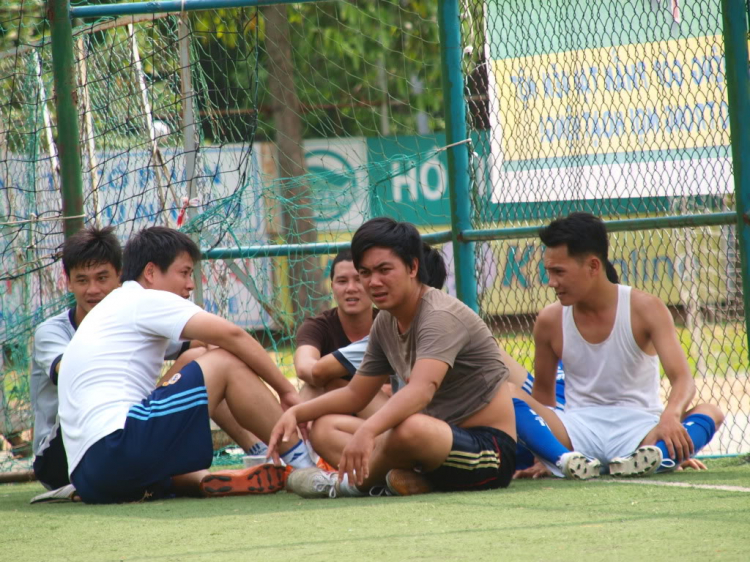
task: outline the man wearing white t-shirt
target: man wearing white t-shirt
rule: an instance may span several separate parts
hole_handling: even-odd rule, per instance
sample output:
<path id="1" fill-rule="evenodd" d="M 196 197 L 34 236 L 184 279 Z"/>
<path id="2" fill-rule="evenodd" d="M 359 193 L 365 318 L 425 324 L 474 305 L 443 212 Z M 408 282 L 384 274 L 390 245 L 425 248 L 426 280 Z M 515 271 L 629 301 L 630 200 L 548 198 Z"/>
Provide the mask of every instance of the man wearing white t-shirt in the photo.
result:
<path id="1" fill-rule="evenodd" d="M 123 286 L 113 291 L 92 310 L 71 341 L 60 364 L 59 410 L 71 479 L 83 501 L 91 503 L 113 503 L 172 495 L 220 495 L 275 492 L 284 487 L 285 469 L 267 464 L 244 470 L 208 474 L 212 453 L 209 418 L 225 399 L 230 412 L 240 425 L 266 441 L 283 410 L 299 402 L 298 394 L 258 342 L 239 327 L 201 309 L 187 300 L 193 288 L 192 273 L 201 253 L 193 241 L 181 232 L 162 227 L 151 227 L 133 236 L 124 247 Z M 196 339 L 218 347 L 186 365 L 160 387 L 155 388 L 167 346 L 174 341 Z M 301 440 L 282 450 L 282 460 L 293 467 L 313 466 Z M 281 403 L 269 391 L 264 381 L 276 391 Z"/>

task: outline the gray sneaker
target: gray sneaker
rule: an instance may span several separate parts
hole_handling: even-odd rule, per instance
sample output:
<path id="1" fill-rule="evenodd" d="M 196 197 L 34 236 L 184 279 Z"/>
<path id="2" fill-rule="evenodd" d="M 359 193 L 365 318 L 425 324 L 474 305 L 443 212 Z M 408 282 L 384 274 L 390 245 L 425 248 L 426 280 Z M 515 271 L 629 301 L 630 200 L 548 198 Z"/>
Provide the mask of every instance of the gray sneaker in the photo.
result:
<path id="1" fill-rule="evenodd" d="M 610 474 L 614 477 L 637 477 L 648 476 L 656 472 L 662 464 L 663 458 L 662 452 L 657 446 L 642 446 L 628 456 L 614 458 L 610 461 L 609 466 Z"/>
<path id="2" fill-rule="evenodd" d="M 565 477 L 569 479 L 586 480 L 593 478 L 597 478 L 600 474 L 601 462 L 597 459 L 593 459 L 577 452 L 569 452 L 562 455 L 557 463 L 558 468 L 562 471 Z"/>
<path id="3" fill-rule="evenodd" d="M 292 492 L 304 498 L 320 498 L 329 497 L 334 498 L 337 496 L 338 480 L 338 473 L 325 471 L 317 467 L 310 467 L 293 470 L 287 478 L 286 485 L 287 491 Z"/>

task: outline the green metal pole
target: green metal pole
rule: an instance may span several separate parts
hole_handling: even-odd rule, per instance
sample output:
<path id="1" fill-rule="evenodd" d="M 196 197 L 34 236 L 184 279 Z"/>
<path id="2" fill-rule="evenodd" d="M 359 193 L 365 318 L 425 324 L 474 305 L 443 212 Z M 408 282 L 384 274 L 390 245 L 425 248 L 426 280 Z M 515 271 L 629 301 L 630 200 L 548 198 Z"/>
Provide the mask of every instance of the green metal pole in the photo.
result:
<path id="1" fill-rule="evenodd" d="M 723 27 L 725 48 L 727 93 L 729 109 L 733 171 L 737 217 L 737 236 L 739 240 L 747 341 L 748 356 L 750 359 L 750 218 L 747 214 L 750 210 L 750 80 L 748 64 L 748 22 L 747 9 L 745 0 L 722 0 Z"/>
<path id="2" fill-rule="evenodd" d="M 468 138 L 466 119 L 467 114 L 464 93 L 464 77 L 462 67 L 462 53 L 459 4 L 459 0 L 438 0 L 438 16 L 441 50 L 443 95 L 446 112 L 446 142 L 448 146 L 460 143 L 447 149 L 448 176 L 451 216 L 451 224 L 457 297 L 473 310 L 478 311 L 474 248 L 474 244 L 463 240 L 460 233 L 471 228 L 471 213 L 469 144 L 465 142 Z"/>
<path id="3" fill-rule="evenodd" d="M 65 237 L 67 238 L 83 227 L 83 185 L 80 152 L 80 144 L 75 75 L 75 59 L 72 32 L 72 24 L 68 0 L 47 0 L 47 14 L 50 24 L 54 82 L 56 95 L 55 100 L 57 112 L 57 144 L 60 162 L 61 187 Z"/>

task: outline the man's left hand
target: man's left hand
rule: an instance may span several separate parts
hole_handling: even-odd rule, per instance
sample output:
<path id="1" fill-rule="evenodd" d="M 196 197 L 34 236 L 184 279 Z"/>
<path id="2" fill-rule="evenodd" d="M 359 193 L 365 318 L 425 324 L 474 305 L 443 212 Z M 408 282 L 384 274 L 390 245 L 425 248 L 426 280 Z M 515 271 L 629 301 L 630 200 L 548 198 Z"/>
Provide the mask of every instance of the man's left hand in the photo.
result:
<path id="1" fill-rule="evenodd" d="M 354 435 L 342 452 L 339 463 L 339 479 L 342 480 L 345 474 L 348 474 L 348 483 L 356 485 L 362 485 L 365 479 L 369 478 L 369 463 L 371 455 L 374 449 L 375 439 L 373 435 L 369 432 L 360 428 Z"/>
<path id="2" fill-rule="evenodd" d="M 670 456 L 674 460 L 679 463 L 690 458 L 694 452 L 694 445 L 685 428 L 677 417 L 665 412 L 660 419 L 659 423 L 648 433 L 642 442 L 642 445 L 653 445 L 660 440 L 664 441 Z"/>

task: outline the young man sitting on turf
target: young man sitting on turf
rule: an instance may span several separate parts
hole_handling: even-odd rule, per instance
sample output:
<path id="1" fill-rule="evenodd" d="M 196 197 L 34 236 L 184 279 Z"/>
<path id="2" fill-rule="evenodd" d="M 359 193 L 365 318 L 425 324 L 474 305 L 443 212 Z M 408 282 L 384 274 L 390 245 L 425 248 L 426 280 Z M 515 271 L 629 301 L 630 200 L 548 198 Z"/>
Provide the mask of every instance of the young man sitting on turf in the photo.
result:
<path id="1" fill-rule="evenodd" d="M 78 326 L 92 309 L 112 291 L 119 286 L 122 267 L 122 249 L 112 227 L 83 229 L 66 240 L 62 249 L 62 264 L 68 288 L 75 298 L 74 307 L 43 322 L 35 331 L 30 392 L 34 416 L 34 474 L 49 491 L 32 499 L 32 503 L 71 499 L 75 491 L 69 480 L 67 460 L 59 423 L 57 386 L 60 361 Z M 176 361 L 166 375 L 166 381 L 184 365 L 205 351 L 205 347 L 199 346 L 188 349 L 197 342 L 170 342 L 164 359 Z M 240 446 L 249 449 L 255 445 L 254 437 L 225 414 L 220 420 L 220 424 Z M 224 404 L 221 410 L 229 411 Z"/>
<path id="2" fill-rule="evenodd" d="M 329 391 L 346 385 L 352 378 L 348 372 L 342 370 L 338 361 L 332 354 L 338 350 L 367 337 L 378 310 L 373 308 L 372 303 L 364 290 L 358 274 L 353 265 L 350 250 L 343 250 L 336 255 L 331 266 L 330 277 L 333 296 L 337 306 L 305 320 L 297 331 L 296 340 L 297 348 L 293 359 L 298 378 L 305 383 L 300 393 L 303 400 L 308 400 Z M 381 393 L 376 396 L 371 404 L 358 414 L 362 417 L 367 417 L 384 403 L 388 396 Z"/>
<path id="3" fill-rule="evenodd" d="M 427 285 L 428 277 L 422 239 L 413 225 L 379 217 L 363 224 L 352 237 L 352 257 L 368 296 L 381 311 L 373 324 L 365 357 L 349 385 L 288 409 L 275 426 L 268 446 L 271 454 L 295 439 L 297 424 L 313 420 L 312 444 L 325 460 L 339 467 L 338 474 L 314 468 L 291 472 L 286 488 L 304 497 L 357 496 L 365 494 L 373 487 L 386 484 L 392 493 L 405 494 L 439 490 L 474 490 L 504 487 L 510 483 L 515 461 L 515 424 L 506 369 L 494 337 L 481 319 L 460 301 Z M 366 421 L 349 415 L 369 403 L 393 373 L 406 384 Z"/>
<path id="4" fill-rule="evenodd" d="M 192 273 L 201 253 L 193 241 L 181 232 L 162 227 L 151 227 L 133 236 L 124 247 L 123 286 L 113 291 L 93 309 L 79 327 L 64 354 L 59 373 L 59 411 L 71 480 L 83 501 L 91 503 L 114 503 L 160 497 L 171 494 L 216 495 L 275 492 L 284 486 L 285 468 L 263 465 L 244 470 L 208 473 L 213 457 L 209 420 L 225 399 L 227 407 L 240 426 L 266 440 L 283 409 L 299 403 L 298 394 L 257 341 L 239 327 L 201 309 L 187 300 L 193 288 Z M 195 339 L 217 347 L 184 366 L 165 383 L 155 388 L 166 348 L 171 341 Z M 282 459 L 293 467 L 313 466 L 301 441 L 292 439 L 281 447 Z M 278 393 L 281 405 L 266 386 L 264 380 Z"/>
<path id="5" fill-rule="evenodd" d="M 569 217 L 556 220 L 539 232 L 545 247 L 544 264 L 559 301 L 541 310 L 534 327 L 535 349 L 535 380 L 527 414 L 521 413 L 516 402 L 519 431 L 527 447 L 543 460 L 555 475 L 584 479 L 598 476 L 601 463 L 607 464 L 612 476 L 643 476 L 670 469 L 687 460 L 708 443 L 724 418 L 719 408 L 710 404 L 700 404 L 687 410 L 696 392 L 685 354 L 679 343 L 671 314 L 663 302 L 655 296 L 610 281 L 605 270 L 612 267 L 607 258 L 609 242 L 604 222 L 588 213 L 573 213 Z M 566 406 L 564 412 L 556 412 L 546 407 L 555 405 L 555 371 L 559 359 L 565 364 L 566 384 Z M 672 386 L 665 409 L 661 404 L 659 394 L 659 362 Z M 539 415 L 546 423 L 534 423 Z"/>

